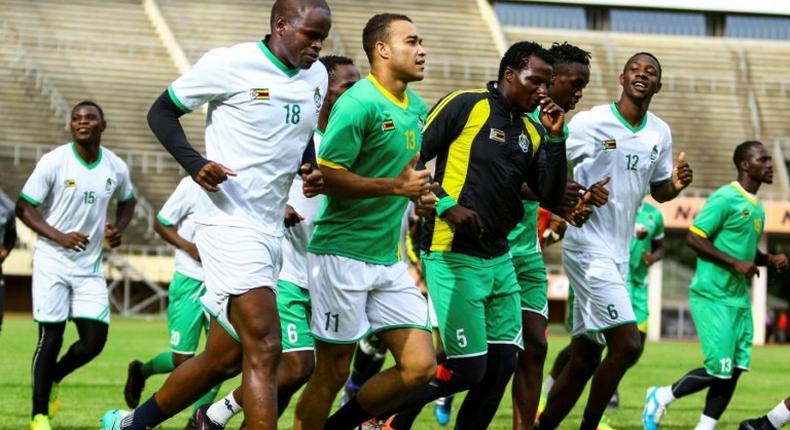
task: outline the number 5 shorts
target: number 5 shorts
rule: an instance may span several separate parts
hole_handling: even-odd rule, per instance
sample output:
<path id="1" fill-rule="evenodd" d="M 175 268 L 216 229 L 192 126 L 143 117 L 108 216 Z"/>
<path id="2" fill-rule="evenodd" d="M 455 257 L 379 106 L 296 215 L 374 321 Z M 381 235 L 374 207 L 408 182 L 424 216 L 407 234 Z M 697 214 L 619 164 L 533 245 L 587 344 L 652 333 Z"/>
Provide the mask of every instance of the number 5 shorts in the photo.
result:
<path id="1" fill-rule="evenodd" d="M 311 329 L 315 339 L 328 343 L 347 344 L 354 343 L 372 333 L 401 328 L 414 328 L 430 331 L 426 298 L 421 295 L 413 279 L 409 274 L 406 263 L 398 262 L 389 266 L 369 263 L 337 255 L 308 253 L 309 281 L 310 296 L 313 310 L 311 324 Z"/>
<path id="2" fill-rule="evenodd" d="M 576 337 L 583 335 L 600 344 L 605 345 L 604 331 L 622 325 L 636 322 L 635 316 L 626 285 L 628 262 L 618 263 L 610 256 L 595 254 L 583 251 L 563 249 L 563 265 L 574 295 L 572 313 L 571 336 Z"/>
<path id="3" fill-rule="evenodd" d="M 199 251 L 204 271 L 206 292 L 200 300 L 204 308 L 238 342 L 238 335 L 229 320 L 228 308 L 230 296 L 239 296 L 251 290 L 262 287 L 271 289 L 276 295 L 277 289 L 276 284 L 282 261 L 281 252 L 281 237 L 273 236 L 248 228 L 197 224 L 195 235 L 195 242 Z"/>

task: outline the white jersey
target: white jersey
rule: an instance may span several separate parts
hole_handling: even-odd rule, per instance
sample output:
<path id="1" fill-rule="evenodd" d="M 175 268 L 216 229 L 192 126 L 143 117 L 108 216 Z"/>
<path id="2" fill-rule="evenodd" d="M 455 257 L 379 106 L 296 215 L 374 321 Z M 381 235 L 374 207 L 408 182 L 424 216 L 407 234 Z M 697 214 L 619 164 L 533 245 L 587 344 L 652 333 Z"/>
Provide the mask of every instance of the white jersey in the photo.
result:
<path id="1" fill-rule="evenodd" d="M 199 185 L 193 181 L 191 177 L 187 176 L 182 179 L 174 191 L 165 203 L 157 215 L 157 219 L 165 226 L 176 226 L 178 235 L 190 242 L 194 242 L 195 227 L 194 218 L 196 202 L 202 192 Z M 193 259 L 187 252 L 176 248 L 175 255 L 175 270 L 189 277 L 200 281 L 204 281 L 203 269 L 201 263 Z"/>
<path id="2" fill-rule="evenodd" d="M 296 175 L 289 192 L 288 202 L 304 219 L 299 223 L 290 228 L 286 229 L 282 245 L 283 265 L 278 279 L 292 283 L 302 288 L 308 288 L 307 279 L 307 248 L 312 234 L 314 220 L 325 199 L 322 194 L 311 198 L 305 197 L 303 193 L 303 182 L 300 176 Z M 316 153 L 318 153 L 323 136 L 321 132 L 316 129 L 313 136 Z"/>
<path id="3" fill-rule="evenodd" d="M 107 148 L 100 147 L 99 157 L 90 165 L 76 152 L 75 143 L 69 143 L 58 147 L 44 155 L 39 161 L 22 189 L 20 196 L 39 209 L 46 222 L 61 233 L 79 232 L 88 236 L 89 242 L 85 250 L 76 251 L 63 248 L 56 242 L 39 235 L 36 246 L 36 254 L 51 256 L 64 264 L 56 269 L 72 270 L 76 273 L 98 273 L 101 269 L 102 249 L 108 205 L 113 198 L 123 202 L 134 198 L 134 191 L 127 164 Z"/>
<path id="4" fill-rule="evenodd" d="M 570 134 L 566 144 L 568 162 L 573 168 L 573 179 L 584 186 L 589 186 L 610 175 L 611 180 L 606 187 L 609 191 L 609 202 L 602 207 L 594 209 L 590 218 L 581 228 L 569 228 L 564 240 L 565 249 L 584 251 L 611 256 L 618 263 L 627 262 L 629 258 L 630 240 L 633 234 L 636 213 L 650 184 L 658 184 L 671 180 L 673 163 L 670 126 L 649 111 L 640 126 L 634 127 L 625 121 L 613 103 L 608 105 L 601 105 L 575 115 L 569 124 Z"/>
<path id="5" fill-rule="evenodd" d="M 234 170 L 239 176 L 229 177 L 214 193 L 203 191 L 194 222 L 201 224 L 249 228 L 266 234 L 281 236 L 283 231 L 283 213 L 289 187 L 298 168 L 302 154 L 317 123 L 317 118 L 327 90 L 328 78 L 325 67 L 317 60 L 308 70 L 289 69 L 273 55 L 264 41 L 211 50 L 202 57 L 189 72 L 174 81 L 168 89 L 171 100 L 186 113 L 205 103 L 209 103 L 205 134 L 206 158 Z"/>

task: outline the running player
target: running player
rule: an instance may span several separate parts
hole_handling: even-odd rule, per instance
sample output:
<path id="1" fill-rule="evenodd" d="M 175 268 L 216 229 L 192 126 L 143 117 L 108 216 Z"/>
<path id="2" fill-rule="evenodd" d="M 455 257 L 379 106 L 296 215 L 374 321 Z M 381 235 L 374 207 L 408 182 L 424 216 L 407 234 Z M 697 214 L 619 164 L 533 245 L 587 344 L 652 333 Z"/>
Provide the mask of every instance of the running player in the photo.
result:
<path id="1" fill-rule="evenodd" d="M 183 177 L 156 217 L 154 229 L 163 239 L 175 247 L 175 271 L 168 290 L 168 326 L 171 351 L 161 353 L 144 363 L 134 359 L 129 365 L 124 394 L 127 405 L 132 408 L 138 406 L 146 378 L 156 374 L 169 373 L 185 361 L 193 357 L 197 348 L 201 332 L 208 329 L 208 321 L 203 312 L 199 298 L 205 293 L 204 278 L 199 252 L 194 242 L 195 225 L 194 220 L 195 205 L 199 197 L 200 187 L 189 177 Z M 219 388 L 218 384 L 197 401 L 194 406 L 195 411 L 201 406 L 212 402 Z"/>
<path id="2" fill-rule="evenodd" d="M 518 363 L 514 376 L 513 391 L 514 429 L 532 429 L 538 405 L 543 368 L 547 349 L 547 344 L 545 334 L 548 315 L 548 300 L 547 295 L 548 281 L 537 230 L 538 226 L 538 210 L 540 202 L 532 200 L 523 200 L 525 217 L 508 236 L 513 263 L 521 290 L 520 295 L 520 303 L 524 342 L 524 349 L 518 353 Z M 548 96 L 567 113 L 574 109 L 583 96 L 583 91 L 589 82 L 590 74 L 590 53 L 567 43 L 559 44 L 555 42 L 549 50 L 555 59 L 552 76 L 552 83 L 548 90 Z M 535 122 L 539 122 L 540 109 L 538 108 L 529 115 Z M 567 139 L 567 127 L 563 131 Z"/>
<path id="3" fill-rule="evenodd" d="M 33 261 L 32 291 L 34 320 L 38 322 L 39 339 L 33 359 L 33 405 L 31 430 L 50 430 L 49 418 L 55 415 L 59 407 L 59 385 L 64 377 L 90 361 L 101 352 L 106 342 L 110 313 L 107 285 L 102 269 L 103 240 L 113 249 L 121 244 L 121 235 L 133 217 L 136 201 L 127 165 L 111 151 L 101 145 L 101 136 L 107 125 L 100 105 L 90 101 L 82 101 L 71 110 L 70 129 L 73 142 L 59 146 L 41 158 L 22 189 L 16 208 L 17 216 L 38 235 Z M 66 323 L 70 318 L 76 326 L 79 338 L 58 361 Z M 118 200 L 115 224 L 107 223 L 107 209 L 113 199 Z"/>
<path id="4" fill-rule="evenodd" d="M 9 199 L 7 195 L 0 190 L 0 332 L 2 332 L 2 326 L 4 313 L 5 293 L 5 289 L 4 278 L 2 272 L 2 264 L 8 256 L 15 245 L 17 240 L 16 225 L 15 226 L 16 219 L 14 215 L 14 205 L 13 201 Z"/>
<path id="5" fill-rule="evenodd" d="M 398 255 L 401 221 L 410 198 L 418 198 L 430 191 L 429 172 L 414 170 L 421 144 L 421 129 L 428 108 L 420 97 L 407 83 L 422 80 L 426 53 L 416 27 L 408 16 L 386 13 L 373 16 L 363 30 L 363 47 L 371 66 L 371 75 L 357 83 L 340 98 L 333 108 L 317 161 L 325 178 L 326 202 L 315 221 L 315 228 L 308 249 L 310 295 L 313 308 L 311 327 L 316 342 L 316 368 L 296 406 L 295 429 L 349 429 L 397 405 L 407 393 L 430 380 L 436 366 L 427 317 L 427 304 Z M 373 331 L 393 354 L 397 365 L 376 375 L 360 388 L 358 394 L 327 420 L 333 400 L 347 379 L 356 342 Z"/>
<path id="6" fill-rule="evenodd" d="M 583 185 L 603 177 L 611 177 L 609 202 L 594 212 L 582 228 L 568 230 L 564 239 L 563 263 L 575 296 L 574 300 L 571 357 L 549 394 L 548 402 L 535 427 L 543 430 L 557 428 L 579 398 L 588 380 L 592 377 L 592 383 L 580 430 L 595 430 L 609 401 L 626 370 L 636 362 L 641 350 L 640 339 L 626 285 L 630 240 L 633 234 L 635 214 L 648 187 L 654 199 L 661 202 L 673 199 L 692 181 L 692 172 L 682 152 L 673 168 L 670 128 L 662 120 L 648 111 L 651 98 L 661 89 L 661 66 L 657 59 L 650 53 L 637 53 L 628 59 L 620 76 L 622 94 L 617 102 L 577 114 L 569 124 L 568 159 L 573 166 L 574 180 Z M 604 344 L 610 349 L 597 369 L 594 364 Z"/>
<path id="7" fill-rule="evenodd" d="M 307 246 L 312 233 L 314 218 L 324 201 L 323 197 L 305 198 L 302 191 L 303 185 L 300 177 L 296 177 L 290 189 L 288 200 L 288 210 L 285 222 L 287 227 L 283 240 L 283 265 L 279 275 L 277 305 L 280 318 L 283 354 L 277 375 L 278 416 L 284 412 L 293 394 L 307 382 L 314 368 L 314 343 L 309 324 L 312 312 L 308 287 Z M 327 69 L 329 79 L 328 92 L 321 110 L 313 137 L 315 148 L 319 149 L 332 107 L 339 96 L 359 80 L 360 74 L 350 58 L 339 56 L 326 56 L 319 59 Z M 196 421 L 208 428 L 223 428 L 231 418 L 242 409 L 241 389 L 236 388 L 233 392 L 196 414 Z"/>
<path id="8" fill-rule="evenodd" d="M 790 397 L 788 397 L 765 415 L 759 418 L 746 420 L 740 423 L 739 430 L 776 430 L 784 426 L 785 424 L 790 423 Z"/>
<path id="9" fill-rule="evenodd" d="M 219 382 L 241 371 L 243 398 L 257 406 L 244 411 L 249 429 L 276 428 L 276 374 L 281 352 L 279 317 L 276 308 L 276 284 L 281 258 L 280 248 L 286 199 L 295 172 L 301 171 L 306 197 L 320 192 L 320 172 L 298 162 L 308 146 L 327 88 L 327 75 L 324 66 L 315 63 L 331 25 L 330 9 L 323 0 L 277 0 L 271 9 L 271 34 L 260 41 L 211 50 L 200 59 L 189 72 L 177 79 L 154 103 L 148 115 L 149 125 L 165 147 L 202 188 L 197 207 L 195 241 L 203 264 L 207 291 L 200 301 L 212 317 L 205 351 L 176 368 L 157 393 L 128 415 L 118 410 L 109 411 L 102 419 L 104 429 L 142 429 L 154 427 L 190 404 Z M 209 103 L 206 131 L 206 159 L 196 152 L 186 138 L 178 118 L 205 103 Z"/>
<path id="10" fill-rule="evenodd" d="M 769 265 L 781 271 L 788 269 L 788 257 L 784 254 L 773 255 L 764 253 L 757 248 L 763 232 L 765 215 L 763 203 L 757 199 L 757 193 L 762 183 L 773 183 L 773 162 L 770 153 L 759 141 L 746 141 L 736 147 L 732 158 L 737 170 L 737 180 L 721 187 L 711 194 L 703 208 L 694 220 L 687 237 L 687 244 L 698 253 L 696 272 L 690 287 L 690 309 L 703 351 L 704 359 L 703 367 L 692 370 L 670 386 L 649 388 L 643 414 L 643 425 L 646 430 L 658 429 L 667 408 L 674 400 L 708 388 L 703 414 L 695 428 L 699 430 L 712 430 L 730 402 L 741 372 L 750 368 L 753 332 L 750 296 L 750 279 L 758 273 L 757 265 Z"/>
<path id="11" fill-rule="evenodd" d="M 510 47 L 500 62 L 498 79 L 482 89 L 453 92 L 438 103 L 429 116 L 424 131 L 423 162 L 437 157 L 436 179 L 441 183 L 436 213 L 428 216 L 424 230 L 421 256 L 429 292 L 433 302 L 446 357 L 432 382 L 410 396 L 404 406 L 408 408 L 397 414 L 388 425 L 395 429 L 409 429 L 422 405 L 439 397 L 470 389 L 458 413 L 457 422 L 470 429 L 486 429 L 492 419 L 516 365 L 516 353 L 522 346 L 519 286 L 510 256 L 507 235 L 524 216 L 521 187 L 525 182 L 541 200 L 552 205 L 562 202 L 566 183 L 565 141 L 563 132 L 564 111 L 547 96 L 547 87 L 551 83 L 553 56 L 534 42 L 518 42 Z M 525 115 L 540 107 L 540 123 Z"/>

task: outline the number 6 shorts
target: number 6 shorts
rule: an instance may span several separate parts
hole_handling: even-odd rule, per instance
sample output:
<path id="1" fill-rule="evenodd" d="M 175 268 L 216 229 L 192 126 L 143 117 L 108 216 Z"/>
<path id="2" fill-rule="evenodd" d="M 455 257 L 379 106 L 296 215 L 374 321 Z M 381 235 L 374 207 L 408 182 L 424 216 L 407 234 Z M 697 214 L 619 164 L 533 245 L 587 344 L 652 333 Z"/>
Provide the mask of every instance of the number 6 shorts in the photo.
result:
<path id="1" fill-rule="evenodd" d="M 413 279 L 409 274 L 406 263 L 398 262 L 390 266 L 374 264 L 336 255 L 308 253 L 309 276 L 308 281 L 312 306 L 311 330 L 315 339 L 329 343 L 346 344 L 354 343 L 372 333 L 401 328 L 414 328 L 430 331 L 426 298 L 421 295 Z"/>
<path id="2" fill-rule="evenodd" d="M 618 263 L 610 256 L 595 254 L 582 251 L 563 249 L 563 264 L 570 286 L 574 293 L 572 313 L 571 332 L 572 337 L 585 336 L 602 345 L 605 345 L 604 331 L 622 325 L 636 322 L 635 316 L 626 285 L 628 262 Z"/>
<path id="3" fill-rule="evenodd" d="M 522 348 L 522 322 L 520 304 L 520 287 L 517 280 L 514 267 L 509 254 L 487 259 L 451 252 L 434 252 L 421 254 L 421 261 L 424 266 L 427 285 L 437 317 L 439 330 L 447 358 L 472 357 L 487 354 L 488 344 L 511 344 Z"/>

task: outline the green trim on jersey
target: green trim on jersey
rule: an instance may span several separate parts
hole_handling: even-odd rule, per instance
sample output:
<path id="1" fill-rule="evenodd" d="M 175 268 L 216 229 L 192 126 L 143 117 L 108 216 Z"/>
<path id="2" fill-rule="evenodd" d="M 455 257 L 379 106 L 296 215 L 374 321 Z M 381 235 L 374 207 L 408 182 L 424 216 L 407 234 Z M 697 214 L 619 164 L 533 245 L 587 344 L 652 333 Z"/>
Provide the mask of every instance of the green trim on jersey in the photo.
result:
<path id="1" fill-rule="evenodd" d="M 123 202 L 127 202 L 135 199 L 136 198 L 135 194 L 134 189 L 123 199 L 119 201 Z"/>
<path id="2" fill-rule="evenodd" d="M 20 192 L 20 197 L 35 207 L 39 206 L 41 203 L 35 199 L 29 196 L 23 192 Z"/>
<path id="3" fill-rule="evenodd" d="M 290 78 L 294 76 L 299 72 L 300 68 L 291 68 L 287 67 L 284 63 L 273 54 L 263 40 L 259 40 L 258 45 L 261 50 L 266 57 L 280 70 L 287 76 Z"/>
<path id="4" fill-rule="evenodd" d="M 646 112 L 641 122 L 638 126 L 635 127 L 631 124 L 622 116 L 617 107 L 616 102 L 612 102 L 610 105 L 611 110 L 620 123 L 634 134 L 640 131 L 645 127 L 647 123 L 647 118 L 648 116 Z"/>
<path id="5" fill-rule="evenodd" d="M 744 191 L 739 183 L 733 182 L 721 187 L 711 194 L 695 219 L 690 230 L 694 233 L 709 240 L 716 249 L 738 260 L 754 261 L 757 251 L 758 244 L 764 230 L 765 211 L 762 203 Z M 702 297 L 727 306 L 750 308 L 750 280 L 727 265 L 722 265 L 711 260 L 698 257 L 696 272 L 690 287 L 690 297 Z"/>
<path id="6" fill-rule="evenodd" d="M 318 129 L 320 128 L 315 128 L 314 131 L 314 133 L 322 137 L 324 136 L 325 131 Z"/>
<path id="7" fill-rule="evenodd" d="M 192 110 L 188 108 L 179 100 L 172 87 L 172 85 L 171 85 L 167 87 L 167 91 L 169 96 L 171 100 L 182 112 L 186 113 L 190 113 L 193 111 Z"/>
<path id="8" fill-rule="evenodd" d="M 75 157 L 83 166 L 89 170 L 91 170 L 98 166 L 102 159 L 103 150 L 99 146 L 99 152 L 97 158 L 91 163 L 89 163 L 81 157 L 81 156 L 77 151 L 75 147 L 76 143 L 72 142 L 71 145 L 72 152 Z"/>
<path id="9" fill-rule="evenodd" d="M 160 214 L 157 214 L 156 218 L 162 225 L 167 226 L 173 226 L 174 224 L 165 218 Z"/>

